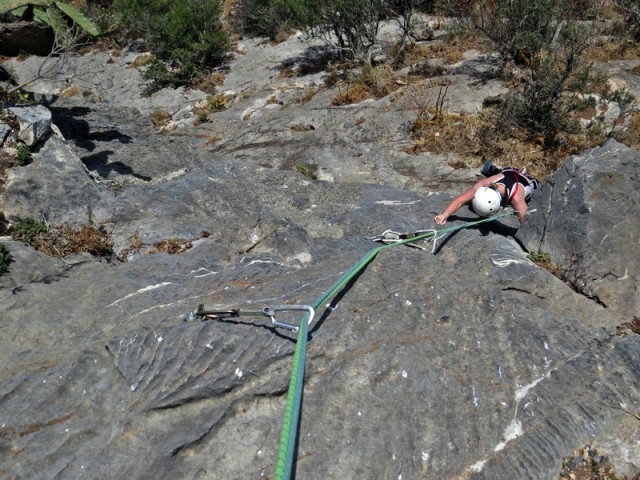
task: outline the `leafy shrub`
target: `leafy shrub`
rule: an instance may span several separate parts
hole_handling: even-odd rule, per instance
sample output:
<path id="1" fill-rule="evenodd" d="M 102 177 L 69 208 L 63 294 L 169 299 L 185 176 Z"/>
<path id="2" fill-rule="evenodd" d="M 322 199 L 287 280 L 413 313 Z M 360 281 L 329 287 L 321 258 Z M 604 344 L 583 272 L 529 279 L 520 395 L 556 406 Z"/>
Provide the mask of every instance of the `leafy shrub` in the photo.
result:
<path id="1" fill-rule="evenodd" d="M 220 0 L 159 0 L 152 2 L 145 0 L 114 0 L 113 7 L 118 13 L 129 37 L 133 38 L 142 37 L 156 57 L 143 74 L 150 82 L 151 89 L 188 84 L 205 75 L 211 68 L 221 64 L 226 58 L 229 47 L 229 41 L 221 26 L 220 17 L 222 11 Z"/>
<path id="2" fill-rule="evenodd" d="M 20 143 L 17 147 L 16 161 L 17 161 L 19 165 L 24 166 L 28 165 L 31 161 L 32 157 L 32 153 L 29 147 L 25 144 Z"/>
<path id="3" fill-rule="evenodd" d="M 536 252 L 532 252 L 528 254 L 528 258 L 532 261 L 536 263 L 542 263 L 549 262 L 551 261 L 550 254 L 546 252 L 538 251 Z"/>
<path id="4" fill-rule="evenodd" d="M 546 148 L 552 146 L 559 132 L 576 130 L 576 123 L 571 114 L 584 108 L 586 103 L 573 93 L 584 93 L 592 75 L 589 66 L 582 59 L 582 55 L 593 42 L 595 37 L 592 24 L 579 21 L 572 0 L 543 0 L 536 2 L 525 0 L 497 0 L 495 10 L 481 10 L 481 29 L 495 42 L 505 58 L 510 58 L 525 68 L 525 87 L 507 96 L 506 101 L 498 106 L 498 130 L 508 136 L 514 127 L 526 129 L 532 137 L 543 137 Z"/>
<path id="5" fill-rule="evenodd" d="M 9 233 L 14 240 L 23 242 L 37 249 L 39 248 L 43 237 L 47 232 L 47 227 L 43 222 L 39 222 L 33 219 L 24 219 L 9 228 Z"/>
<path id="6" fill-rule="evenodd" d="M 316 171 L 318 166 L 315 166 L 300 162 L 295 165 L 296 172 L 300 173 L 306 177 L 310 178 L 312 180 L 317 180 L 318 178 Z"/>
<path id="7" fill-rule="evenodd" d="M 330 42 L 335 42 L 336 46 L 346 55 L 366 64 L 372 64 L 372 50 L 377 42 L 377 37 L 381 21 L 385 19 L 389 12 L 386 0 L 328 0 L 320 2 L 307 0 L 309 7 L 309 17 L 312 27 L 312 35 Z"/>
<path id="8" fill-rule="evenodd" d="M 631 37 L 638 41 L 640 40 L 640 0 L 618 0 L 616 4 L 626 18 L 625 27 Z"/>
<path id="9" fill-rule="evenodd" d="M 553 50 L 553 47 L 566 43 L 568 34 L 576 39 L 575 25 L 581 25 L 583 29 L 588 26 L 582 19 L 594 16 L 602 4 L 594 0 L 539 0 L 534 2 L 529 0 L 496 0 L 492 2 L 462 2 L 480 4 L 472 8 L 472 15 L 477 26 L 493 41 L 502 53 L 526 64 L 539 52 Z M 589 37 L 589 43 L 593 42 L 593 37 Z"/>
<path id="10" fill-rule="evenodd" d="M 276 40 L 284 33 L 292 29 L 303 27 L 309 23 L 310 17 L 310 11 L 307 5 L 309 0 L 245 0 L 240 3 L 238 10 L 238 26 L 241 31 L 254 35 L 268 37 L 272 40 Z"/>
<path id="11" fill-rule="evenodd" d="M 0 243 L 0 275 L 8 272 L 9 268 L 8 266 L 12 259 L 12 257 L 3 243 Z"/>

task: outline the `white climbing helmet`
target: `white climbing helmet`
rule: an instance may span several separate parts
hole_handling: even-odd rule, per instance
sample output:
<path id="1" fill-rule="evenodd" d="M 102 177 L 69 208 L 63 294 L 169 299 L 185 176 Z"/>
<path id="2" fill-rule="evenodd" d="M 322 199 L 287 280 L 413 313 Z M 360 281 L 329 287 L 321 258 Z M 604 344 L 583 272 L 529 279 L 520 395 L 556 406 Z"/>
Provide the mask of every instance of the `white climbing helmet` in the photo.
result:
<path id="1" fill-rule="evenodd" d="M 494 189 L 486 187 L 480 187 L 474 195 L 472 202 L 473 210 L 479 215 L 483 217 L 487 217 L 497 212 L 501 204 L 501 195 Z"/>

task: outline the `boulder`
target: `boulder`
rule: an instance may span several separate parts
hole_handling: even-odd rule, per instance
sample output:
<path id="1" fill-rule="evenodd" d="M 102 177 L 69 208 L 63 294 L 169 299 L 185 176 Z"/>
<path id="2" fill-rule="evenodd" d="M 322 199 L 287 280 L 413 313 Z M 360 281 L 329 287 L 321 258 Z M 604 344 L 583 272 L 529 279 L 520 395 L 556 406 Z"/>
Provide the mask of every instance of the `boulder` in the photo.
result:
<path id="1" fill-rule="evenodd" d="M 33 105 L 22 107 L 11 107 L 7 110 L 12 113 L 16 118 L 19 124 L 19 131 L 18 138 L 24 142 L 27 146 L 32 147 L 45 138 L 51 131 L 51 111 L 42 105 Z"/>
<path id="2" fill-rule="evenodd" d="M 640 315 L 640 300 L 638 281 L 640 274 L 640 259 L 637 255 L 621 253 L 634 251 L 640 241 L 640 214 L 636 206 L 640 203 L 640 191 L 637 187 L 639 178 L 640 153 L 611 139 L 602 146 L 571 157 L 565 163 L 555 174 L 542 184 L 530 206 L 536 209 L 516 235 L 529 251 L 548 253 L 553 261 L 560 267 L 564 279 L 572 285 L 574 289 L 604 306 L 616 317 L 629 320 Z"/>
<path id="3" fill-rule="evenodd" d="M 39 23 L 31 21 L 19 21 L 10 23 L 0 23 L 0 55 L 9 56 L 16 56 L 22 54 L 45 56 L 51 53 L 54 43 L 54 34 L 52 29 Z"/>
<path id="4" fill-rule="evenodd" d="M 6 219 L 12 222 L 28 218 L 40 220 L 44 218 L 48 222 L 55 225 L 67 223 L 77 225 L 93 221 L 99 221 L 109 218 L 111 193 L 100 182 L 96 182 L 86 167 L 64 140 L 58 134 L 50 134 L 36 153 L 32 153 L 32 160 L 30 164 L 12 169 L 8 174 L 3 186 L 3 192 L 0 198 L 0 208 Z"/>

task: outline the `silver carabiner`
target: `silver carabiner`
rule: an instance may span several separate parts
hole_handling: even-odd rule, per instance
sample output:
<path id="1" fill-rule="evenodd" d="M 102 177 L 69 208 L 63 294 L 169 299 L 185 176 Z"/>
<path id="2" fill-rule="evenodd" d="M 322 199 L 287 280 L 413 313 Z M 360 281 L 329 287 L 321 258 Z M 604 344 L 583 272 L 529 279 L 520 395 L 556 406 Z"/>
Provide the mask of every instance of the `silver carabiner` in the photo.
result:
<path id="1" fill-rule="evenodd" d="M 306 311 L 308 314 L 308 324 L 311 324 L 315 314 L 314 310 L 311 306 L 305 305 L 278 305 L 280 306 L 265 307 L 263 311 L 265 315 L 269 316 L 274 326 L 288 329 L 296 333 L 298 332 L 300 326 L 278 321 L 277 321 L 275 317 L 277 311 Z"/>

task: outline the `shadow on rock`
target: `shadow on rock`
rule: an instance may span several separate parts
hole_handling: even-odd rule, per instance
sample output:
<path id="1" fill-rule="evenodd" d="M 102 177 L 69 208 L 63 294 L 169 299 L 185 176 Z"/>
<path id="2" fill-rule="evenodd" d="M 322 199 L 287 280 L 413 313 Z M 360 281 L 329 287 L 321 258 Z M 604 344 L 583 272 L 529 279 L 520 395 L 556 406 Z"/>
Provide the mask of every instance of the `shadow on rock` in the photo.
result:
<path id="1" fill-rule="evenodd" d="M 132 141 L 131 137 L 121 133 L 118 129 L 113 129 L 96 132 L 91 132 L 88 121 L 77 118 L 89 115 L 91 109 L 84 107 L 58 108 L 49 107 L 52 113 L 52 120 L 58 127 L 66 140 L 74 142 L 76 146 L 85 150 L 90 151 L 95 150 L 97 142 L 111 141 L 115 140 L 125 144 Z"/>
<path id="2" fill-rule="evenodd" d="M 107 178 L 111 172 L 114 172 L 121 175 L 129 175 L 145 181 L 150 181 L 153 179 L 148 176 L 135 173 L 131 167 L 119 161 L 113 162 L 108 161 L 109 154 L 115 153 L 111 151 L 105 151 L 80 158 L 90 171 L 98 173 L 102 178 Z"/>

